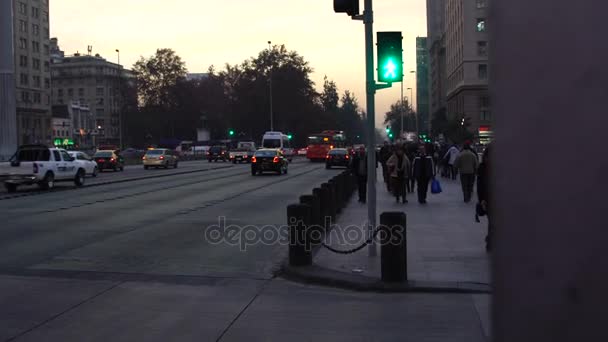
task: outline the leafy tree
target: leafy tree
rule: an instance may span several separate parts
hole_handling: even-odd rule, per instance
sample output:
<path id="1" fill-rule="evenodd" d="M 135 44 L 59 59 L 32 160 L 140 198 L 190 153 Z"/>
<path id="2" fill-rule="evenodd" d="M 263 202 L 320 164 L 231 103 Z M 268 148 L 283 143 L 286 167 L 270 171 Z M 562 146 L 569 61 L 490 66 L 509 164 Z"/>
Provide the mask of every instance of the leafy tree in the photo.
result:
<path id="1" fill-rule="evenodd" d="M 157 49 L 156 54 L 148 58 L 141 57 L 133 66 L 133 71 L 136 73 L 138 93 L 142 106 L 149 106 L 170 107 L 174 102 L 170 95 L 172 87 L 176 85 L 180 80 L 185 79 L 187 72 L 185 64 L 179 56 L 171 49 Z"/>
<path id="2" fill-rule="evenodd" d="M 333 80 L 329 80 L 326 75 L 324 78 L 323 92 L 320 95 L 321 102 L 323 109 L 326 113 L 336 113 L 338 109 L 339 97 L 337 88 L 336 84 Z"/>
<path id="3" fill-rule="evenodd" d="M 410 105 L 407 100 L 403 101 L 398 101 L 391 105 L 390 111 L 385 114 L 384 124 L 391 126 L 393 130 L 394 134 L 398 134 L 401 128 L 401 117 L 403 114 L 403 120 L 404 132 L 416 132 L 416 113 L 412 109 Z"/>

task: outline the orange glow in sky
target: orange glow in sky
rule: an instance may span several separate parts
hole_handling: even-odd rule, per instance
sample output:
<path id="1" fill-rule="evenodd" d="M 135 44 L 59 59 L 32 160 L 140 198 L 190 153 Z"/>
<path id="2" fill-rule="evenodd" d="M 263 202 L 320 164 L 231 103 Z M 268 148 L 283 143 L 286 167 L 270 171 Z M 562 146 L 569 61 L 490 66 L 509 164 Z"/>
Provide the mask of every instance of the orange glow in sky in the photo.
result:
<path id="1" fill-rule="evenodd" d="M 336 82 L 341 94 L 347 89 L 355 93 L 361 107 L 365 110 L 365 80 L 364 27 L 362 21 L 353 21 L 345 14 L 334 13 L 332 0 L 138 0 L 50 0 L 51 37 L 57 37 L 61 48 L 69 55 L 78 52 L 86 52 L 87 45 L 93 45 L 93 51 L 112 61 L 117 59 L 116 49 L 120 49 L 121 64 L 129 68 L 142 55 L 148 57 L 158 48 L 172 48 L 184 59 L 189 72 L 205 72 L 211 64 L 221 70 L 226 63 L 236 64 L 258 54 L 271 40 L 273 44 L 285 44 L 288 50 L 295 50 L 309 62 L 314 71 L 312 78 L 319 91 L 322 87 L 324 74 Z M 415 88 L 415 75 L 408 72 L 415 69 L 415 37 L 426 35 L 426 12 L 424 0 L 375 0 L 374 5 L 374 31 L 402 31 L 404 38 L 404 97 L 410 97 L 409 87 Z M 376 125 L 381 127 L 385 112 L 400 98 L 400 84 L 394 84 L 392 88 L 378 91 L 376 97 Z M 363 0 L 359 5 L 363 10 Z"/>

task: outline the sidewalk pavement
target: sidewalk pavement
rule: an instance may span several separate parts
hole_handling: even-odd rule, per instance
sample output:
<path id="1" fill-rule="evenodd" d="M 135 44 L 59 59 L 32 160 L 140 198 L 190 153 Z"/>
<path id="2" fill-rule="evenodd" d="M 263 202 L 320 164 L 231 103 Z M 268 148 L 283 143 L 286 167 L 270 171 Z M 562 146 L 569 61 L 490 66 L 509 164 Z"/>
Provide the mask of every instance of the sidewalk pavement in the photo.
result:
<path id="1" fill-rule="evenodd" d="M 380 248 L 376 246 L 377 256 L 369 257 L 367 247 L 357 252 L 345 255 L 332 252 L 325 248 L 320 248 L 314 257 L 313 267 L 297 269 L 289 268 L 286 273 L 300 279 L 328 285 L 336 285 L 360 289 L 396 291 L 403 290 L 439 291 L 446 290 L 487 293 L 491 291 L 490 281 L 489 256 L 486 252 L 484 240 L 488 223 L 483 217 L 481 224 L 474 221 L 475 201 L 464 203 L 459 181 L 440 178 L 443 190 L 442 194 L 428 194 L 426 205 L 418 204 L 416 192 L 408 194 L 408 204 L 397 203 L 392 195 L 388 193 L 379 170 L 377 188 L 377 223 L 381 213 L 391 211 L 404 211 L 407 216 L 407 263 L 408 283 L 401 287 L 388 284 L 378 284 L 381 275 Z M 365 225 L 367 218 L 367 206 L 359 203 L 356 194 L 339 216 L 331 231 L 326 238 L 326 244 L 338 250 L 349 250 L 361 245 L 366 238 Z M 344 239 L 346 234 L 358 239 Z"/>

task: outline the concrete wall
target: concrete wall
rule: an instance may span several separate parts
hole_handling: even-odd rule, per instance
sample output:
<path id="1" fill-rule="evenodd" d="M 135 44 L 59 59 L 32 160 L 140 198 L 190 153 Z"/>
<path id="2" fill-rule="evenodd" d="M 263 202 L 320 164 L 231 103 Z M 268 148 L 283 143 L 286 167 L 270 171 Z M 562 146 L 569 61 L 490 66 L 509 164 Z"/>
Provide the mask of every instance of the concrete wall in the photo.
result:
<path id="1" fill-rule="evenodd" d="M 492 73 L 491 88 L 496 129 L 496 141 L 493 191 L 496 226 L 494 324 L 495 341 L 540 342 L 579 341 L 608 341 L 608 241 L 607 194 L 608 156 L 606 144 L 608 77 L 605 17 L 608 12 L 608 2 L 601 0 L 562 1 L 546 0 L 510 0 L 494 2 L 491 8 L 490 21 Z"/>

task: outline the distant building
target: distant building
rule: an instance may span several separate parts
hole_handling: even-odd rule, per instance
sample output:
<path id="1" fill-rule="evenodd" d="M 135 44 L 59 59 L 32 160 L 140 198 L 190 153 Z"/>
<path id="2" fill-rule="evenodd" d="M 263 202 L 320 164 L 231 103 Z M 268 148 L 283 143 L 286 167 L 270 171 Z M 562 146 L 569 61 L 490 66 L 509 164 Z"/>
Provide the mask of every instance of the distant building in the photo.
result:
<path id="1" fill-rule="evenodd" d="M 50 144 L 52 130 L 50 88 L 50 65 L 49 16 L 49 0 L 12 0 L 14 7 L 13 25 L 14 29 L 14 47 L 15 67 L 17 136 L 19 144 L 32 143 L 39 143 Z"/>
<path id="2" fill-rule="evenodd" d="M 98 143 L 113 144 L 119 145 L 120 141 L 120 131 L 121 125 L 120 121 L 124 104 L 133 102 L 137 100 L 124 97 L 133 92 L 123 90 L 134 81 L 133 73 L 120 65 L 110 62 L 98 55 L 82 55 L 78 53 L 71 56 L 65 56 L 58 47 L 54 39 L 56 49 L 51 67 L 53 88 L 52 93 L 52 105 L 63 105 L 75 102 L 89 107 L 95 119 L 94 127 L 99 127 Z"/>
<path id="3" fill-rule="evenodd" d="M 447 80 L 446 71 L 445 26 L 445 10 L 446 0 L 427 0 L 427 38 L 428 60 L 428 80 L 429 98 L 429 126 L 434 117 L 440 113 L 446 111 L 446 98 L 447 94 L 446 85 Z"/>
<path id="4" fill-rule="evenodd" d="M 52 106 L 53 118 L 53 142 L 57 145 L 56 141 L 63 141 L 66 139 L 81 147 L 91 147 L 95 146 L 99 131 L 95 125 L 95 120 L 94 116 L 91 112 L 89 107 L 78 102 L 72 102 L 68 104 L 56 105 Z M 66 145 L 63 142 L 58 145 Z"/>
<path id="5" fill-rule="evenodd" d="M 447 94 L 447 118 L 466 118 L 472 123 L 470 128 L 482 143 L 488 142 L 492 135 L 490 102 L 488 88 L 488 82 L 490 73 L 488 60 L 487 5 L 487 0 L 447 0 L 446 9 L 446 38 Z"/>
<path id="6" fill-rule="evenodd" d="M 196 81 L 200 81 L 205 79 L 209 77 L 209 74 L 207 73 L 189 73 L 186 75 L 186 79 L 189 81 L 196 80 Z"/>
<path id="7" fill-rule="evenodd" d="M 416 59 L 417 63 L 416 74 L 417 83 L 416 85 L 417 101 L 416 99 L 419 130 L 420 133 L 426 134 L 430 134 L 429 100 L 429 87 L 428 62 L 427 37 L 416 37 Z"/>

